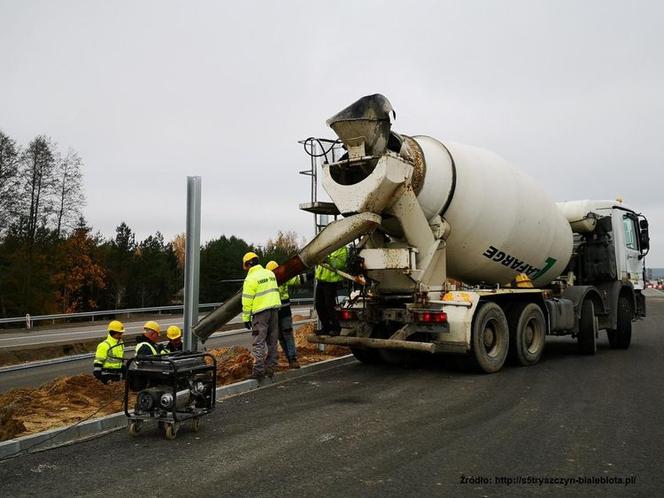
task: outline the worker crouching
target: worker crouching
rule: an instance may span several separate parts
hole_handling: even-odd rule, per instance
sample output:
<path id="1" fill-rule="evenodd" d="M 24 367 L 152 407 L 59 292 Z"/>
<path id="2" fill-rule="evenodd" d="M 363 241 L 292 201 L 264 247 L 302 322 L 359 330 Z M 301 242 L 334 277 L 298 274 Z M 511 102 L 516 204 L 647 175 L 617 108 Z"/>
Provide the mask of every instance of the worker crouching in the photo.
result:
<path id="1" fill-rule="evenodd" d="M 149 321 L 144 324 L 143 334 L 137 338 L 137 342 L 135 350 L 135 356 L 149 356 L 153 355 L 155 356 L 161 354 L 162 350 L 162 346 L 158 342 L 160 337 L 161 329 L 158 323 L 154 321 Z"/>
<path id="2" fill-rule="evenodd" d="M 254 362 L 251 378 L 261 380 L 267 375 L 271 377 L 276 369 L 278 362 L 278 353 L 277 344 L 279 331 L 278 320 L 278 310 L 281 304 L 275 273 L 262 267 L 258 262 L 258 256 L 252 251 L 243 256 L 243 267 L 247 274 L 243 284 L 242 299 L 242 317 L 245 327 L 252 331 L 252 354 Z"/>
<path id="3" fill-rule="evenodd" d="M 284 283 L 278 287 L 281 302 L 281 306 L 278 311 L 279 333 L 279 342 L 291 368 L 301 368 L 297 358 L 297 351 L 293 334 L 293 323 L 289 292 L 289 287 L 300 286 L 300 276 L 296 276 Z M 274 261 L 269 261 L 266 266 L 268 270 L 272 271 L 280 265 Z"/>
<path id="4" fill-rule="evenodd" d="M 124 343 L 122 338 L 125 329 L 123 325 L 120 321 L 114 320 L 108 324 L 107 331 L 107 338 L 98 345 L 96 351 L 93 366 L 93 376 L 105 384 L 111 381 L 121 381 L 124 377 L 124 366 L 123 362 L 124 354 Z"/>
<path id="5" fill-rule="evenodd" d="M 183 351 L 182 332 L 179 327 L 173 325 L 168 327 L 166 336 L 169 340 L 167 344 L 163 347 L 162 353 L 167 354 Z"/>

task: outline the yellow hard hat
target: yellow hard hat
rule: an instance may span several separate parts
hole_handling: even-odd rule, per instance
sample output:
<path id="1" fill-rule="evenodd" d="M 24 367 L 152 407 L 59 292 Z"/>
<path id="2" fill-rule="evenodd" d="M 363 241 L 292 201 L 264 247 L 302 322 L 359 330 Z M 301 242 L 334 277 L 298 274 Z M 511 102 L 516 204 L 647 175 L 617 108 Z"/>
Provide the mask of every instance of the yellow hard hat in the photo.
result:
<path id="1" fill-rule="evenodd" d="M 250 261 L 259 258 L 257 254 L 253 252 L 247 252 L 243 257 L 242 262 L 243 268 L 247 269 L 246 268 L 246 264 Z"/>
<path id="2" fill-rule="evenodd" d="M 167 335 L 168 339 L 173 340 L 181 337 L 182 336 L 182 332 L 180 328 L 176 326 L 173 325 L 168 327 L 166 336 Z"/>
<path id="3" fill-rule="evenodd" d="M 157 322 L 153 321 L 147 321 L 144 325 L 143 329 L 148 329 L 160 334 L 161 330 L 159 325 Z"/>
<path id="4" fill-rule="evenodd" d="M 272 260 L 266 264 L 266 268 L 271 271 L 272 271 L 278 267 L 279 265 L 276 261 Z"/>
<path id="5" fill-rule="evenodd" d="M 116 320 L 112 320 L 108 325 L 107 331 L 110 332 L 124 333 L 125 330 L 123 325 L 121 321 Z"/>

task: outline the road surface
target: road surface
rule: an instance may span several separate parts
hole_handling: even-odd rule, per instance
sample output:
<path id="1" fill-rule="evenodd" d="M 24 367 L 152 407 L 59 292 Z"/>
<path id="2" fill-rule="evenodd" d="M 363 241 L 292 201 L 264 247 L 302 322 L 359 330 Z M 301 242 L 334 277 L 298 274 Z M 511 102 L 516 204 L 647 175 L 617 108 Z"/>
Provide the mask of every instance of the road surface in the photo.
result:
<path id="1" fill-rule="evenodd" d="M 595 357 L 578 356 L 573 340 L 564 338 L 549 341 L 541 363 L 533 367 L 510 367 L 492 376 L 439 367 L 408 369 L 351 364 L 224 400 L 204 422 L 198 435 L 184 426 L 175 441 L 163 440 L 150 426 L 135 440 L 122 430 L 87 442 L 9 460 L 0 464 L 0 496 L 110 496 L 134 493 L 143 496 L 360 496 L 364 497 L 407 496 L 659 496 L 664 488 L 664 463 L 660 452 L 664 435 L 664 296 L 648 298 L 649 316 L 635 325 L 632 347 L 627 351 L 609 350 L 604 333 Z M 533 484 L 506 483 L 520 478 Z M 560 479 L 559 484 L 545 483 L 544 479 Z M 580 478 L 580 483 L 563 481 Z M 630 479 L 630 484 L 615 482 Z"/>

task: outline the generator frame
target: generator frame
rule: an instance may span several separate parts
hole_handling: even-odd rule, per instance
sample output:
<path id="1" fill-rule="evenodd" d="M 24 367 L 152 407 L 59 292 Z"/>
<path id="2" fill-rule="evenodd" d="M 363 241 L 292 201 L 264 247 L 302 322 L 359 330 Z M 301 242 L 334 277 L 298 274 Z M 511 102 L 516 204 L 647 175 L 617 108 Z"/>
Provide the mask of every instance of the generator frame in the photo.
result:
<path id="1" fill-rule="evenodd" d="M 124 391 L 124 412 L 128 419 L 128 432 L 132 435 L 137 435 L 140 431 L 144 422 L 155 419 L 167 439 L 174 439 L 182 422 L 192 419 L 192 427 L 195 432 L 199 431 L 201 417 L 210 413 L 214 410 L 216 403 L 216 372 L 217 362 L 213 355 L 206 353 L 189 353 L 185 352 L 159 356 L 152 356 L 133 358 L 126 363 L 126 375 Z M 135 409 L 129 411 L 129 391 L 139 393 L 148 388 L 156 385 L 169 388 L 165 393 L 171 393 L 173 402 L 171 407 L 165 408 L 158 404 L 143 412 L 136 413 Z M 178 409 L 177 402 L 178 389 L 182 382 L 188 382 L 202 375 L 200 380 L 210 384 L 208 391 L 201 395 L 207 402 L 204 407 L 184 410 Z M 131 383 L 137 374 L 141 374 L 146 383 L 145 387 L 141 389 L 133 389 Z M 202 364 L 183 366 L 178 364 L 185 360 L 194 360 L 198 358 L 210 358 L 211 364 L 204 360 Z"/>

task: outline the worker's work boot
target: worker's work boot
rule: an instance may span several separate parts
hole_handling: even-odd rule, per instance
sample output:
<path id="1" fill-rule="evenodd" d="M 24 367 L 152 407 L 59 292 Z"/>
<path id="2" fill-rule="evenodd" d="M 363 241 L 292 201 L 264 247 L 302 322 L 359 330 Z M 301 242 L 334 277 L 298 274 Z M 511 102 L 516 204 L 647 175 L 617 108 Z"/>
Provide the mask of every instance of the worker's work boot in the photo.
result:
<path id="1" fill-rule="evenodd" d="M 274 368 L 269 367 L 267 368 L 266 369 L 266 374 L 271 380 L 274 376 L 274 372 L 275 374 Z"/>
<path id="2" fill-rule="evenodd" d="M 252 372 L 252 373 L 249 378 L 250 379 L 256 380 L 260 382 L 262 380 L 265 378 L 265 374 L 261 372 Z"/>
<path id="3" fill-rule="evenodd" d="M 300 367 L 300 365 L 296 358 L 294 359 L 289 359 L 289 368 L 292 369 L 299 369 Z"/>

